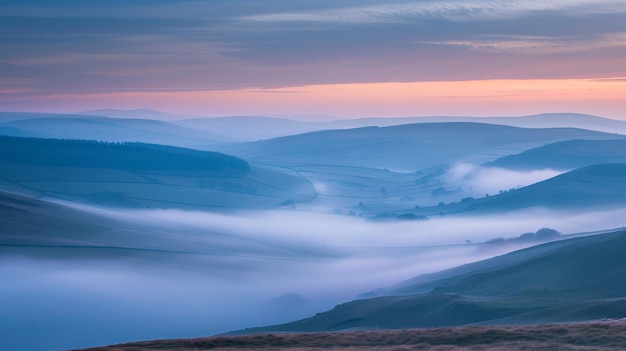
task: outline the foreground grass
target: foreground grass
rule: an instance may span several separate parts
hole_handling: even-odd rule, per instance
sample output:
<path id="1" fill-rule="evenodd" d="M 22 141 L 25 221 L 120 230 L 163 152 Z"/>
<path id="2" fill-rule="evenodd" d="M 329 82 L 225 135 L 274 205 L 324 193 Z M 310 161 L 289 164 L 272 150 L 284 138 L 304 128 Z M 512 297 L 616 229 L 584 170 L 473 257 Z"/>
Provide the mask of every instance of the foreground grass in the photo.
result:
<path id="1" fill-rule="evenodd" d="M 626 322 L 599 322 L 590 323 L 526 326 L 461 327 L 454 328 L 420 329 L 384 331 L 363 331 L 322 333 L 266 334 L 233 337 L 221 336 L 205 338 L 149 341 L 85 349 L 89 351 L 151 351 L 162 350 L 193 351 L 204 350 L 227 351 L 235 349 L 250 350 L 305 351 L 330 350 L 335 351 L 377 350 L 388 351 L 410 351 L 425 350 L 448 351 L 466 351 L 490 350 L 494 351 L 515 350 L 570 350 L 574 351 L 593 350 L 626 350 Z"/>

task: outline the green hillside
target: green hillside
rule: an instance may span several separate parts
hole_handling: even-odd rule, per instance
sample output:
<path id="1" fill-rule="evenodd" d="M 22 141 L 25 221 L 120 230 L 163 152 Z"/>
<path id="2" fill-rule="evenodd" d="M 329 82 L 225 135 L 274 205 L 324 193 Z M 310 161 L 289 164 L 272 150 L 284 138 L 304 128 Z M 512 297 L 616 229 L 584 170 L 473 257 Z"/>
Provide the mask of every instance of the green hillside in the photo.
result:
<path id="1" fill-rule="evenodd" d="M 437 275 L 390 290 L 387 294 L 402 294 L 353 301 L 339 305 L 331 310 L 300 321 L 275 326 L 245 330 L 240 333 L 254 333 L 276 331 L 331 331 L 349 329 L 395 329 L 421 327 L 455 326 L 473 324 L 530 324 L 550 322 L 563 322 L 626 317 L 626 285 L 623 280 L 626 270 L 623 258 L 626 254 L 626 231 L 622 230 L 613 233 L 573 239 L 545 244 L 458 268 L 456 272 L 437 280 Z"/>
<path id="2" fill-rule="evenodd" d="M 167 171 L 250 172 L 250 167 L 246 161 L 230 156 L 214 152 L 208 152 L 160 145 L 129 142 L 116 143 L 82 140 L 42 139 L 0 136 L 0 149 L 8 151 L 0 154 L 0 164 L 13 165 L 48 166 L 94 168 L 107 168 L 137 170 L 156 170 Z"/>
<path id="3" fill-rule="evenodd" d="M 566 210 L 582 211 L 591 209 L 616 208 L 626 204 L 626 163 L 618 163 L 616 164 L 602 164 L 585 167 L 568 172 L 547 180 L 517 189 L 504 191 L 499 194 L 476 199 L 472 198 L 467 198 L 457 202 L 416 209 L 409 209 L 405 212 L 418 215 L 431 216 L 458 214 L 499 213 L 536 207 Z"/>

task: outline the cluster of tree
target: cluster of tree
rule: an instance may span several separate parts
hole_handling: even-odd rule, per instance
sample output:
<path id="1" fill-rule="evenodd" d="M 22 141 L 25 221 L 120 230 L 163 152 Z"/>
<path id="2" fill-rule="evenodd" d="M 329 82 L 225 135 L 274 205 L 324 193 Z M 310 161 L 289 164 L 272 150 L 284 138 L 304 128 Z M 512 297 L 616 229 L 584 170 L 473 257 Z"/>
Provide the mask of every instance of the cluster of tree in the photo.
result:
<path id="1" fill-rule="evenodd" d="M 542 228 L 535 232 L 530 232 L 522 234 L 518 237 L 506 239 L 501 237 L 489 240 L 485 243 L 489 244 L 497 244 L 519 242 L 545 242 L 555 240 L 559 238 L 562 234 L 558 231 L 554 229 L 548 228 Z"/>

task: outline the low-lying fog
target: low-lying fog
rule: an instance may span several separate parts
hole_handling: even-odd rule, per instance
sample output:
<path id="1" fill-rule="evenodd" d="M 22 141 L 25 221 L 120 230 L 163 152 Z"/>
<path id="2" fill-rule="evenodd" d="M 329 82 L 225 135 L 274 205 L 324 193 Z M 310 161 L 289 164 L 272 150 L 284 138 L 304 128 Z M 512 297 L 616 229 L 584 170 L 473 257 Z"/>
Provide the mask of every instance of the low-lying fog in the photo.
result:
<path id="1" fill-rule="evenodd" d="M 85 233 L 85 241 L 105 246 L 97 249 L 87 248 L 3 247 L 0 259 L 0 325 L 2 331 L 0 350 L 56 350 L 148 339 L 205 336 L 240 328 L 280 323 L 308 316 L 355 298 L 361 293 L 396 284 L 420 274 L 440 270 L 511 251 L 512 247 L 475 244 L 497 237 L 513 237 L 548 226 L 564 233 L 570 233 L 623 226 L 626 211 L 620 211 L 571 215 L 538 210 L 498 217 L 455 218 L 449 217 L 407 222 L 373 222 L 360 218 L 289 211 L 278 211 L 228 215 L 167 210 L 149 211 L 122 211 L 82 208 L 87 211 L 121 220 L 135 228 L 138 236 L 121 237 L 113 231 L 106 238 L 91 238 Z"/>
<path id="2" fill-rule="evenodd" d="M 513 170 L 496 167 L 486 167 L 479 165 L 468 163 L 455 163 L 448 171 L 444 178 L 447 183 L 460 184 L 465 188 L 470 188 L 472 193 L 477 196 L 483 196 L 486 194 L 497 194 L 501 190 L 506 190 L 523 187 L 549 179 L 565 172 L 549 169 L 523 171 Z"/>

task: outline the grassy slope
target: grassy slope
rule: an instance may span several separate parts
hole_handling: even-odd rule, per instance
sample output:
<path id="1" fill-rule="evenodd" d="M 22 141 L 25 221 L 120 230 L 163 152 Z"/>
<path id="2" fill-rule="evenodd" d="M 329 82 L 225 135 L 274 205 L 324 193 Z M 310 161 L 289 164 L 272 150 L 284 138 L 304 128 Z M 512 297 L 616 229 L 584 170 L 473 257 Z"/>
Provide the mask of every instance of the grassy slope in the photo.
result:
<path id="1" fill-rule="evenodd" d="M 224 154 L 150 144 L 130 143 L 115 144 L 90 141 L 0 137 L 0 148 L 14 151 L 0 154 L 0 188 L 37 195 L 45 195 L 75 201 L 94 203 L 108 206 L 205 209 L 270 208 L 275 207 L 286 201 L 308 201 L 316 198 L 315 190 L 307 180 L 290 171 L 249 165 L 246 161 Z"/>
<path id="2" fill-rule="evenodd" d="M 319 253 L 283 246 L 272 241 L 254 237 L 250 238 L 233 231 L 217 229 L 211 230 L 190 229 L 152 223 L 149 219 L 141 220 L 136 217 L 129 219 L 119 218 L 119 213 L 112 215 L 90 212 L 56 203 L 0 191 L 0 255 L 6 258 L 11 255 L 39 258 L 49 258 L 67 261 L 78 259 L 98 259 L 119 261 L 130 260 L 135 263 L 162 266 L 167 269 L 184 266 L 187 271 L 201 270 L 205 274 L 210 274 L 213 264 L 218 272 L 223 264 L 232 264 L 232 257 L 244 255 L 256 257 L 289 258 L 301 258 Z"/>
<path id="3" fill-rule="evenodd" d="M 612 208 L 626 204 L 626 162 L 617 164 L 603 164 L 584 167 L 526 187 L 487 197 L 438 206 L 408 210 L 407 212 L 429 216 L 445 214 L 470 214 L 504 212 L 533 207 L 543 207 L 556 209 L 579 210 L 594 208 Z"/>
<path id="4" fill-rule="evenodd" d="M 12 253 L 32 255 L 42 254 L 70 258 L 73 254 L 86 255 L 93 258 L 104 252 L 85 251 L 81 253 L 81 249 L 102 247 L 107 249 L 109 255 L 114 256 L 124 249 L 138 248 L 159 250 L 168 247 L 159 245 L 157 241 L 149 239 L 158 235 L 156 228 L 146 228 L 139 225 L 130 226 L 124 222 L 103 216 L 85 212 L 61 205 L 10 193 L 0 192 L 0 251 L 4 254 Z"/>
<path id="5" fill-rule="evenodd" d="M 354 328 L 376 328 L 393 329 L 419 327 L 457 326 L 478 323 L 496 324 L 511 323 L 560 322 L 626 317 L 626 285 L 623 281 L 626 271 L 622 258 L 626 255 L 626 230 L 613 233 L 546 244 L 464 267 L 460 272 L 438 279 L 434 276 L 420 282 L 408 283 L 389 294 L 405 294 L 352 301 L 339 305 L 333 309 L 306 319 L 281 325 L 247 330 L 243 333 L 254 333 L 276 331 L 333 331 Z"/>
<path id="6" fill-rule="evenodd" d="M 167 144 L 190 147 L 200 147 L 217 142 L 225 141 L 225 139 L 208 131 L 201 131 L 158 120 L 122 118 L 111 118 L 83 115 L 28 114 L 15 114 L 15 120 L 2 122 L 2 118 L 10 118 L 11 114 L 4 113 L 5 117 L 0 114 L 0 126 L 19 129 L 25 136 L 51 138 L 84 139 L 118 142 L 129 141 L 137 141 L 149 143 Z M 0 130 L 1 134 L 7 134 Z"/>
<path id="7" fill-rule="evenodd" d="M 520 170 L 530 170 L 550 168 L 554 169 L 569 170 L 597 164 L 608 163 L 621 163 L 626 162 L 626 140 L 571 140 L 550 144 L 522 152 L 520 154 L 505 156 L 485 165 L 490 166 Z"/>
<path id="8" fill-rule="evenodd" d="M 296 351 L 312 351 L 322 350 L 345 351 L 367 350 L 400 351 L 426 350 L 447 351 L 470 350 L 474 351 L 535 350 L 618 350 L 626 348 L 626 324 L 605 322 L 600 323 L 511 327 L 477 327 L 403 330 L 395 331 L 368 331 L 331 333 L 271 334 L 236 337 L 219 337 L 178 340 L 162 340 L 141 342 L 85 349 L 91 351 L 143 351 L 166 350 L 188 351 L 208 350 L 223 351 L 237 349 L 253 350 Z"/>

